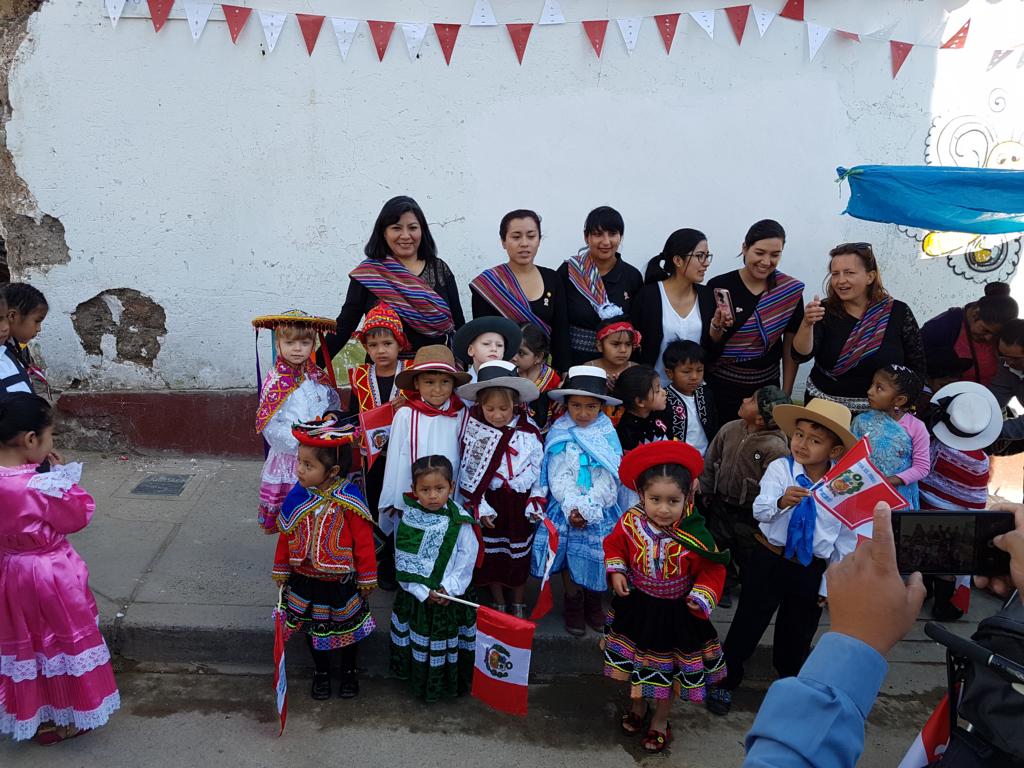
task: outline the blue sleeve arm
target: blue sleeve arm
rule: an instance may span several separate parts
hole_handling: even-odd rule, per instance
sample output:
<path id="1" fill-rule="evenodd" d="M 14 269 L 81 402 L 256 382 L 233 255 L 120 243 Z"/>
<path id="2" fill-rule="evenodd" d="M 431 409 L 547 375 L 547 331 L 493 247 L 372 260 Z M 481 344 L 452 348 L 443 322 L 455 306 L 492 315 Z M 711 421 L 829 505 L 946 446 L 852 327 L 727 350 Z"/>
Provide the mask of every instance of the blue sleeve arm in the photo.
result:
<path id="1" fill-rule="evenodd" d="M 865 722 L 887 672 L 887 663 L 879 653 L 861 641 L 838 633 L 827 633 L 821 639 L 797 676 L 776 681 L 771 687 L 744 742 L 747 754 L 743 768 L 776 768 L 828 766 L 842 768 L 855 766 L 863 750 Z"/>

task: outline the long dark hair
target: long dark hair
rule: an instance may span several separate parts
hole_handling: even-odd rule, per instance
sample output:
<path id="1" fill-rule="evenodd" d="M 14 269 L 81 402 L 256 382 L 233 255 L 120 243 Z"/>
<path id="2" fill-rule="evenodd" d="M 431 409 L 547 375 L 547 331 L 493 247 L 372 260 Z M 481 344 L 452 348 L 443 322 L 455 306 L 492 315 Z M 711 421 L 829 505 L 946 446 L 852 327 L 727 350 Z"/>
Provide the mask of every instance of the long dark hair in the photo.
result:
<path id="1" fill-rule="evenodd" d="M 416 216 L 422 233 L 417 255 L 419 259 L 429 263 L 437 258 L 437 248 L 422 210 L 415 200 L 407 196 L 397 196 L 387 201 L 382 208 L 376 220 L 370 237 L 364 249 L 365 255 L 371 259 L 383 259 L 391 254 L 384 233 L 388 227 L 398 222 L 403 214 L 411 212 Z"/>
<path id="2" fill-rule="evenodd" d="M 985 294 L 981 299 L 968 305 L 967 308 L 976 307 L 979 311 L 979 319 L 986 324 L 1002 326 L 1009 321 L 1017 318 L 1019 310 L 1017 302 L 1010 295 L 1010 286 L 1003 282 L 990 282 L 985 287 Z"/>
<path id="3" fill-rule="evenodd" d="M 778 238 L 785 246 L 786 234 L 784 228 L 779 222 L 771 219 L 762 219 L 750 226 L 744 238 L 743 247 L 744 251 L 759 241 Z M 771 273 L 767 279 L 768 289 L 775 289 L 777 282 L 777 270 Z M 740 255 L 745 265 L 745 256 L 742 252 Z"/>
<path id="4" fill-rule="evenodd" d="M 649 284 L 662 281 L 674 275 L 676 266 L 673 260 L 675 256 L 688 256 L 701 241 L 707 240 L 707 236 L 699 230 L 687 228 L 683 228 L 673 232 L 667 239 L 661 253 L 656 256 L 649 261 L 645 272 L 645 283 Z"/>

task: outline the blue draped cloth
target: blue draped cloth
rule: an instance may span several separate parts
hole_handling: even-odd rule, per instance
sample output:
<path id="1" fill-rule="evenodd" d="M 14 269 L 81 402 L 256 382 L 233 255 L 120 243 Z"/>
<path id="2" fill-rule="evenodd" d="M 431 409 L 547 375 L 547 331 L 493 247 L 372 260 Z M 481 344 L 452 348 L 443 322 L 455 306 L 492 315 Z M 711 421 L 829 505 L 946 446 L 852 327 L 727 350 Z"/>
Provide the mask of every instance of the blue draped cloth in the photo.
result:
<path id="1" fill-rule="evenodd" d="M 848 169 L 842 167 L 836 168 L 840 178 L 849 182 L 851 195 L 845 213 L 859 219 L 914 227 L 927 230 L 961 232 L 980 235 L 992 235 L 1024 232 L 1024 171 L 931 166 L 904 166 L 864 165 Z"/>
<path id="2" fill-rule="evenodd" d="M 871 445 L 871 461 L 883 475 L 892 476 L 910 469 L 913 463 L 913 445 L 910 436 L 898 422 L 887 414 L 879 411 L 870 410 L 855 417 L 852 421 L 850 431 L 858 439 L 867 435 Z M 910 510 L 919 508 L 919 493 L 918 482 L 897 486 L 896 491 L 908 502 Z"/>

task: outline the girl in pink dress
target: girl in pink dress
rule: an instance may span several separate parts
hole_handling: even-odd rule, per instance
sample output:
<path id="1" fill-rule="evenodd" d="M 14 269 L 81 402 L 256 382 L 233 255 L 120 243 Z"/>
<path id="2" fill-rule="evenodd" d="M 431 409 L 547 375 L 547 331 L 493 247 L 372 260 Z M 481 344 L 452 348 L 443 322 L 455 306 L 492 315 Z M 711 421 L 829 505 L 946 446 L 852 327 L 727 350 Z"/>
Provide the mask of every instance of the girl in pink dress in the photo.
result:
<path id="1" fill-rule="evenodd" d="M 82 465 L 55 466 L 51 472 L 37 473 L 37 466 L 52 454 L 52 413 L 46 401 L 30 392 L 0 394 L 0 522 L 0 734 L 11 734 L 16 741 L 34 737 L 42 744 L 52 744 L 105 724 L 120 702 L 106 644 L 98 628 L 96 603 L 88 587 L 88 569 L 65 536 L 87 526 L 95 508 L 93 498 L 76 484 Z"/>

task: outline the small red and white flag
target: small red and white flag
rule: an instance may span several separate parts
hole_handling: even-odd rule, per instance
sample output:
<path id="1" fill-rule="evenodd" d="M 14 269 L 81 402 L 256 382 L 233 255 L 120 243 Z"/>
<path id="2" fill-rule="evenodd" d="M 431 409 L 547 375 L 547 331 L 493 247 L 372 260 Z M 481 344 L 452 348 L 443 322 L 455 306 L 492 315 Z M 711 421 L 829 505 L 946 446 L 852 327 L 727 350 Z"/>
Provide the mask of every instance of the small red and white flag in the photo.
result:
<path id="1" fill-rule="evenodd" d="M 274 611 L 275 628 L 274 633 L 274 659 L 275 665 L 274 684 L 276 699 L 276 704 L 280 720 L 280 727 L 279 736 L 283 734 L 287 716 L 287 683 L 285 663 L 285 635 L 284 631 L 285 613 L 283 609 L 278 609 Z"/>
<path id="2" fill-rule="evenodd" d="M 899 764 L 898 768 L 924 768 L 936 760 L 947 749 L 950 738 L 950 726 L 949 697 L 947 693 L 941 700 L 933 712 Z"/>
<path id="3" fill-rule="evenodd" d="M 872 520 L 874 507 L 879 502 L 886 502 L 893 509 L 901 509 L 909 505 L 870 461 L 870 444 L 865 436 L 827 473 L 813 493 L 815 500 L 827 509 L 849 528 L 853 529 Z"/>
<path id="4" fill-rule="evenodd" d="M 955 587 L 953 595 L 949 601 L 952 605 L 965 614 L 969 612 L 972 578 L 968 575 L 955 576 Z"/>
<path id="5" fill-rule="evenodd" d="M 474 673 L 471 694 L 493 708 L 506 713 L 523 716 L 527 715 L 528 697 L 528 680 L 535 626 L 533 622 L 519 618 L 482 606 L 477 610 L 477 628 Z"/>
<path id="6" fill-rule="evenodd" d="M 394 407 L 390 402 L 371 410 L 360 412 L 358 419 L 363 435 L 363 445 L 366 457 L 366 471 L 370 470 L 387 445 L 394 416 Z"/>
<path id="7" fill-rule="evenodd" d="M 550 577 L 559 545 L 559 535 L 553 523 L 545 517 L 541 523 L 547 531 L 547 548 L 546 563 L 539 596 L 535 607 L 530 616 L 531 621 L 538 621 L 550 611 L 553 605 L 553 600 L 550 582 Z"/>

